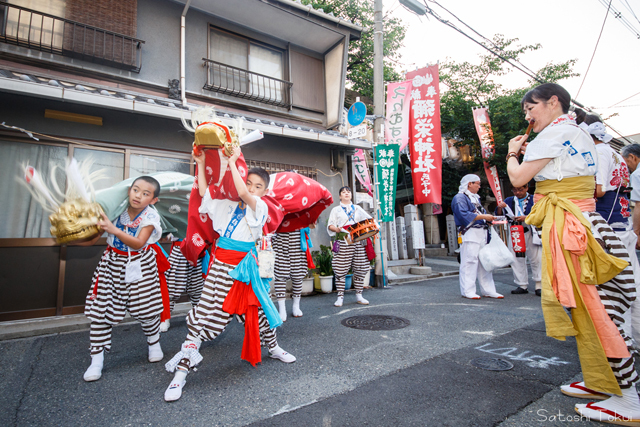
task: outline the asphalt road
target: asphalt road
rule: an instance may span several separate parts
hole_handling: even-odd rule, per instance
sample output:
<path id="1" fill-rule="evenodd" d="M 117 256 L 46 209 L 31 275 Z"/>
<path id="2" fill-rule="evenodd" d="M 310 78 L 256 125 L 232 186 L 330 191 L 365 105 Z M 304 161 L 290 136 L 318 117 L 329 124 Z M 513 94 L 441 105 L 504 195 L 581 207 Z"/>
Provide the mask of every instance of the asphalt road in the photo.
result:
<path id="1" fill-rule="evenodd" d="M 281 426 L 536 426 L 597 425 L 574 419 L 573 405 L 580 400 L 560 395 L 558 385 L 579 379 L 580 370 L 574 340 L 562 342 L 545 337 L 539 298 L 534 295 L 510 295 L 512 274 L 506 269 L 495 274 L 498 291 L 506 295 L 504 300 L 485 299 L 473 301 L 460 298 L 458 277 L 447 277 L 364 292 L 371 306 L 356 305 L 354 293 L 347 293 L 344 307 L 334 308 L 335 294 L 305 297 L 302 301 L 303 318 L 290 318 L 278 331 L 279 344 L 299 359 L 291 365 L 266 357 L 255 369 L 240 359 L 243 330 L 235 321 L 215 342 L 204 344 L 201 350 L 204 360 L 196 373 L 189 374 L 182 399 L 172 403 L 163 402 L 163 394 L 172 377 L 162 366 L 178 350 L 186 334 L 184 318 L 173 319 L 170 331 L 161 337 L 165 358 L 161 363 L 147 363 L 145 337 L 136 323 L 114 327 L 112 352 L 106 356 L 102 379 L 86 384 L 81 377 L 90 362 L 88 330 L 0 342 L 0 426 L 130 426 L 191 426 Z M 388 331 L 357 330 L 343 326 L 340 321 L 353 315 L 388 314 L 409 320 L 409 327 Z M 513 370 L 491 371 L 471 366 L 471 360 L 481 357 L 498 358 L 512 362 Z"/>

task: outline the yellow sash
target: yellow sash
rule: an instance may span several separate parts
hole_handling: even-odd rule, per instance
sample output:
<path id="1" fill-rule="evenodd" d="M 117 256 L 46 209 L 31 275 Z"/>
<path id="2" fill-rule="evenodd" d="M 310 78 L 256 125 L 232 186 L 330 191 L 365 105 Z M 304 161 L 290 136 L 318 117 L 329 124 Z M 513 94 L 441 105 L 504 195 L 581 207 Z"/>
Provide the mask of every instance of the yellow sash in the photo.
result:
<path id="1" fill-rule="evenodd" d="M 593 198 L 596 180 L 591 176 L 565 178 L 561 181 L 551 180 L 536 182 L 536 193 L 546 196 L 534 204 L 530 214 L 526 218 L 527 223 L 542 229 L 543 254 L 542 259 L 542 307 L 548 336 L 564 341 L 566 336 L 576 336 L 577 345 L 585 383 L 587 387 L 604 392 L 621 395 L 619 386 L 607 360 L 605 352 L 583 300 L 570 252 L 562 246 L 562 251 L 571 279 L 576 305 L 571 311 L 572 321 L 556 297 L 552 284 L 553 272 L 553 265 L 550 244 L 550 230 L 555 223 L 560 245 L 565 222 L 565 212 L 573 215 L 585 226 L 587 238 L 587 249 L 579 258 L 581 273 L 579 282 L 593 285 L 606 283 L 628 266 L 627 262 L 606 253 L 591 233 L 591 224 L 583 215 L 577 205 L 570 201 Z"/>

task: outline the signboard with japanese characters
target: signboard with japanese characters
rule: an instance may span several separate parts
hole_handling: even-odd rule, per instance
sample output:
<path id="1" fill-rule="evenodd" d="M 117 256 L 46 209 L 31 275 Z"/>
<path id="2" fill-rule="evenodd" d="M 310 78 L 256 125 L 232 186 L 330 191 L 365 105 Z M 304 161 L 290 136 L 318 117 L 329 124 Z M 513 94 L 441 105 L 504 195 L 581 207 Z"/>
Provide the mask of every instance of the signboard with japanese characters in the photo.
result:
<path id="1" fill-rule="evenodd" d="M 363 149 L 356 149 L 354 155 L 352 155 L 352 161 L 354 169 L 354 172 L 358 180 L 363 186 L 368 191 L 369 195 L 373 195 L 372 191 L 372 187 L 369 170 L 366 160 L 365 153 Z"/>
<path id="2" fill-rule="evenodd" d="M 487 108 L 477 108 L 473 110 L 473 114 L 476 130 L 478 134 L 481 145 L 482 158 L 485 160 L 484 164 L 485 172 L 489 182 L 490 187 L 496 199 L 497 203 L 501 203 L 503 201 L 503 197 L 497 169 L 495 166 L 491 166 L 485 161 L 494 154 L 494 144 L 490 121 L 489 120 Z"/>
<path id="3" fill-rule="evenodd" d="M 406 78 L 412 80 L 411 101 L 411 109 L 409 127 L 409 143 L 415 204 L 431 203 L 442 204 L 441 194 L 442 182 L 442 155 L 439 86 L 438 64 L 407 73 Z"/>
<path id="4" fill-rule="evenodd" d="M 410 106 L 412 85 L 411 81 L 406 81 L 397 83 L 388 83 L 387 88 L 386 119 L 385 134 L 385 143 L 389 144 L 391 143 L 398 144 L 401 152 L 406 147 L 409 141 Z"/>
<path id="5" fill-rule="evenodd" d="M 393 221 L 394 217 L 396 192 L 397 170 L 399 155 L 399 146 L 396 144 L 391 144 L 387 145 L 378 145 L 376 148 L 376 164 L 378 181 L 379 200 L 380 204 L 381 222 L 386 222 Z"/>

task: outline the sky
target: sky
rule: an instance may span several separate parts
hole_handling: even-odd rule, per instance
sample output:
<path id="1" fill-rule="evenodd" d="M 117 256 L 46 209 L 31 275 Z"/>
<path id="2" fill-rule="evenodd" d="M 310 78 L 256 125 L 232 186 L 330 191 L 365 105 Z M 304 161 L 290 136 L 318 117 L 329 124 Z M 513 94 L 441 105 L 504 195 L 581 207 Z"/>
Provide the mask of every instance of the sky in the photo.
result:
<path id="1" fill-rule="evenodd" d="M 542 44 L 542 49 L 522 55 L 519 61 L 535 72 L 550 62 L 557 63 L 572 59 L 578 59 L 574 69 L 581 76 L 559 81 L 579 103 L 592 108 L 605 119 L 615 113 L 619 115 L 605 121 L 612 127 L 609 131 L 614 137 L 640 134 L 640 40 L 613 15 L 608 15 L 591 67 L 584 78 L 604 21 L 607 10 L 599 0 L 539 0 L 532 2 L 513 0 L 437 0 L 441 4 L 482 35 L 490 39 L 496 34 L 502 34 L 507 38 L 518 38 L 521 45 Z M 400 64 L 400 69 L 411 70 L 447 59 L 456 62 L 479 63 L 479 54 L 489 53 L 462 35 L 431 17 L 418 16 L 407 10 L 396 0 L 383 0 L 384 13 L 400 18 L 407 28 Z M 612 0 L 612 6 L 619 11 L 636 30 L 640 32 L 640 21 L 627 9 L 627 4 L 640 19 L 640 0 Z M 505 88 L 518 88 L 527 86 L 527 75 L 515 69 L 505 77 L 496 78 Z M 473 32 L 429 0 L 428 5 L 441 16 L 449 20 L 468 33 Z M 583 88 L 576 95 L 584 79 Z"/>

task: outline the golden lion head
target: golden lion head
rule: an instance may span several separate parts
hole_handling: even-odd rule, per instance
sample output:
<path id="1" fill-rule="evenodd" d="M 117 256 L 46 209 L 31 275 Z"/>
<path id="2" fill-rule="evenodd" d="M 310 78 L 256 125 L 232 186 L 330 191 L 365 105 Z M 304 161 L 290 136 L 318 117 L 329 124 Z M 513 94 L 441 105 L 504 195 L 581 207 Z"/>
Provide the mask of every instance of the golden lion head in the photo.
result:
<path id="1" fill-rule="evenodd" d="M 231 156 L 233 147 L 239 146 L 239 142 L 235 133 L 222 123 L 206 122 L 198 126 L 195 131 L 195 139 L 193 144 L 194 148 L 219 148 L 224 147 L 226 156 Z"/>
<path id="2" fill-rule="evenodd" d="M 50 230 L 51 234 L 56 238 L 57 243 L 64 244 L 80 240 L 90 240 L 102 232 L 97 223 L 100 218 L 103 211 L 101 206 L 97 203 L 90 203 L 80 199 L 67 201 L 60 205 L 56 213 L 50 214 L 49 219 L 52 226 Z"/>

